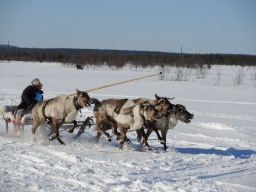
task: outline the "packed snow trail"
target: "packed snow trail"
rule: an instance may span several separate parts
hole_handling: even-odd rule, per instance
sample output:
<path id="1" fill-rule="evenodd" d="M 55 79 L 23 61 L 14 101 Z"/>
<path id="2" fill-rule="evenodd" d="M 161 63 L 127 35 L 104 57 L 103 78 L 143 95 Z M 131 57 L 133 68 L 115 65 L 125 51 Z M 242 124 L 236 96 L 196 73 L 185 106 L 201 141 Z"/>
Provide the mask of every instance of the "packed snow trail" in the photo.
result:
<path id="1" fill-rule="evenodd" d="M 85 130 L 87 134 L 82 134 L 76 141 L 72 139 L 78 130 L 72 134 L 62 131 L 60 134 L 67 145 L 62 147 L 57 141 L 48 141 L 47 137 L 38 129 L 34 138 L 31 133 L 31 126 L 26 126 L 24 135 L 17 136 L 10 123 L 9 134 L 5 134 L 5 122 L 0 118 L 0 192 L 19 191 L 23 192 L 32 191 L 68 191 L 161 191 L 217 191 L 256 192 L 256 144 L 255 87 L 249 87 L 249 71 L 246 78 L 248 82 L 239 87 L 232 86 L 232 70 L 235 74 L 237 66 L 213 66 L 209 71 L 207 78 L 203 80 L 194 79 L 185 82 L 161 81 L 155 78 L 144 79 L 134 83 L 130 83 L 124 86 L 117 86 L 88 94 L 98 99 L 115 98 L 135 98 L 139 96 L 153 98 L 155 93 L 161 96 L 176 97 L 172 102 L 176 104 L 180 103 L 186 106 L 187 110 L 196 116 L 190 124 L 178 123 L 176 127 L 168 132 L 167 139 L 167 149 L 165 153 L 162 145 L 158 143 L 156 135 L 152 133 L 148 141 L 153 151 L 147 151 L 137 143 L 135 132 L 128 132 L 127 136 L 132 140 L 132 144 L 124 146 L 124 150 L 118 150 L 119 145 L 114 136 L 112 136 L 112 142 L 108 142 L 105 138 L 101 137 L 99 143 L 94 143 L 93 138 L 96 134 L 94 127 Z M 147 75 L 153 73 L 148 69 L 135 72 L 130 70 L 115 71 L 111 70 L 79 70 L 63 67 L 59 64 L 44 63 L 2 62 L 0 74 L 0 105 L 11 105 L 20 103 L 20 95 L 23 90 L 33 78 L 39 77 L 44 85 L 45 98 L 51 98 L 61 93 L 70 94 L 77 88 L 84 89 L 98 86 L 105 84 Z M 224 73 L 221 86 L 213 86 L 212 81 L 215 77 L 215 69 L 220 67 Z M 93 106 L 82 110 L 82 117 L 77 116 L 77 120 L 83 120 L 88 116 L 92 115 Z"/>

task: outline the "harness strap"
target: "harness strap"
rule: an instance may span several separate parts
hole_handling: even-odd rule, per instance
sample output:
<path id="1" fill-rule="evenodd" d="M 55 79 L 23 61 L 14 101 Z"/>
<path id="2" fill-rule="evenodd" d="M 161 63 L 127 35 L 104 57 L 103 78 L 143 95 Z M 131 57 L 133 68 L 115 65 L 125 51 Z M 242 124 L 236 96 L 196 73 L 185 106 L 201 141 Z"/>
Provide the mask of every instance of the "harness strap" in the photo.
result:
<path id="1" fill-rule="evenodd" d="M 79 109 L 84 108 L 82 106 L 78 104 L 78 100 L 76 95 L 73 100 L 74 105 L 76 109 L 77 110 L 81 110 Z"/>
<path id="2" fill-rule="evenodd" d="M 118 101 L 116 106 L 114 110 L 115 113 L 119 114 L 121 109 L 122 109 L 123 105 L 127 102 L 128 99 L 122 99 Z"/>
<path id="3" fill-rule="evenodd" d="M 143 120 L 146 125 L 152 124 L 152 122 L 148 120 L 146 120 L 145 116 L 140 113 L 141 116 Z M 148 112 L 147 115 L 148 117 Z"/>
<path id="4" fill-rule="evenodd" d="M 52 120 L 52 118 L 51 117 L 47 117 L 45 113 L 45 108 L 48 103 L 52 100 L 53 100 L 53 98 L 48 100 L 47 101 L 42 108 L 42 113 L 47 122 L 51 122 Z"/>

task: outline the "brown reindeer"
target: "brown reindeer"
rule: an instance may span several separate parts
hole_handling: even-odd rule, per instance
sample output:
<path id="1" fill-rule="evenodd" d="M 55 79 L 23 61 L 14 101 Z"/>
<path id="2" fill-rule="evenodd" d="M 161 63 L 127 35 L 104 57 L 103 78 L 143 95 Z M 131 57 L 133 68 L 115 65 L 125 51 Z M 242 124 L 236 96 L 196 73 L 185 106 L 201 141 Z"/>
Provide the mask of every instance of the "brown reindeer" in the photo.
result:
<path id="1" fill-rule="evenodd" d="M 95 119 L 96 117 L 96 123 L 95 128 L 99 133 L 96 138 L 98 139 L 102 133 L 108 141 L 111 141 L 110 135 L 105 131 L 111 128 L 114 134 L 118 136 L 120 145 L 121 150 L 125 141 L 129 142 L 129 140 L 126 136 L 127 131 L 133 131 L 140 130 L 143 125 L 146 121 L 153 121 L 157 119 L 158 113 L 153 106 L 149 102 L 140 104 L 136 103 L 132 100 L 126 99 L 127 100 L 113 99 L 109 99 L 99 102 L 95 103 L 94 114 Z M 150 149 L 144 134 L 146 133 L 141 133 L 144 140 L 145 148 Z M 119 129 L 120 133 L 117 132 L 117 128 Z M 120 108 L 120 103 L 122 105 Z"/>
<path id="2" fill-rule="evenodd" d="M 33 123 L 32 132 L 34 135 L 37 128 L 41 123 L 46 123 L 44 122 L 48 121 L 51 127 L 51 133 L 49 137 L 49 140 L 53 140 L 57 138 L 57 139 L 61 144 L 65 144 L 59 137 L 59 129 L 65 121 L 66 122 L 71 122 L 75 123 L 75 119 L 78 113 L 78 112 L 81 108 L 89 106 L 92 102 L 91 98 L 89 96 L 86 92 L 82 92 L 78 90 L 76 90 L 76 96 L 74 96 L 60 95 L 52 99 L 48 100 L 44 100 L 36 104 L 33 109 L 32 112 L 34 122 Z"/>
<path id="3" fill-rule="evenodd" d="M 151 106 L 155 106 L 154 107 L 159 113 L 160 114 L 167 115 L 168 113 L 168 109 L 173 105 L 168 101 L 174 98 L 172 98 L 160 97 L 155 94 L 155 96 L 156 100 L 145 98 L 141 98 L 133 100 L 136 103 L 143 104 L 147 103 L 151 103 Z M 106 133 L 107 137 L 107 138 L 109 141 L 111 140 L 109 134 L 107 133 L 106 132 L 107 130 L 112 129 L 112 133 L 116 135 L 119 140 L 120 136 L 120 133 L 117 132 L 117 127 L 116 122 L 104 121 L 103 120 L 100 126 L 100 130 L 98 132 L 96 138 L 95 136 L 95 140 L 97 143 L 99 139 L 102 134 Z M 154 131 L 157 135 L 159 143 L 164 144 L 165 144 L 165 142 L 160 135 L 157 129 L 157 128 L 154 127 L 154 121 L 145 121 L 144 123 L 144 127 L 151 130 L 152 131 Z M 136 131 L 137 132 L 139 143 L 141 140 L 142 135 L 145 135 L 146 137 L 143 127 L 141 129 Z M 125 141 L 130 142 L 128 138 L 125 139 L 127 140 Z"/>

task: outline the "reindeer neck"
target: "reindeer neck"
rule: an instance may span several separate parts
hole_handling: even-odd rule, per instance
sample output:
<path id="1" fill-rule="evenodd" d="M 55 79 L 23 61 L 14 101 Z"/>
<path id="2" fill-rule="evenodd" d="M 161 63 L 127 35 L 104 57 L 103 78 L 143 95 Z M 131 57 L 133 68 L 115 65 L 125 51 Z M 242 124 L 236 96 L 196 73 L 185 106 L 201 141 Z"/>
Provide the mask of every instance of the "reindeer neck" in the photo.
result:
<path id="1" fill-rule="evenodd" d="M 74 96 L 73 101 L 74 105 L 76 109 L 77 110 L 81 110 L 79 109 L 84 108 L 78 103 L 78 99 L 77 96 Z"/>

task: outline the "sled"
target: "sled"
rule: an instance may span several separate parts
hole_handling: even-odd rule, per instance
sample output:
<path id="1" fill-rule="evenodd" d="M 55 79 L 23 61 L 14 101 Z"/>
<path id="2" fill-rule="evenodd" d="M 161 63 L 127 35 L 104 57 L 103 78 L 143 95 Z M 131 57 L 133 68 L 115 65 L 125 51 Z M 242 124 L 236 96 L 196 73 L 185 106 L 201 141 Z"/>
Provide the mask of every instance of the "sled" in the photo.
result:
<path id="1" fill-rule="evenodd" d="M 93 117 L 88 117 L 83 121 L 77 121 L 77 126 L 74 128 L 77 129 L 79 128 L 79 130 L 75 136 L 73 138 L 74 140 L 78 138 L 81 134 L 85 133 L 85 131 L 84 131 L 86 127 L 91 128 L 92 125 L 94 125 Z M 24 133 L 24 126 L 27 125 L 33 125 L 33 120 L 31 119 L 27 120 L 26 120 L 24 124 L 21 125 L 21 133 Z M 70 123 L 64 123 L 60 129 L 62 129 L 59 131 L 66 131 L 74 125 Z M 11 123 L 11 119 L 4 119 L 6 125 L 6 129 L 5 133 L 8 133 L 9 131 L 9 123 Z"/>

